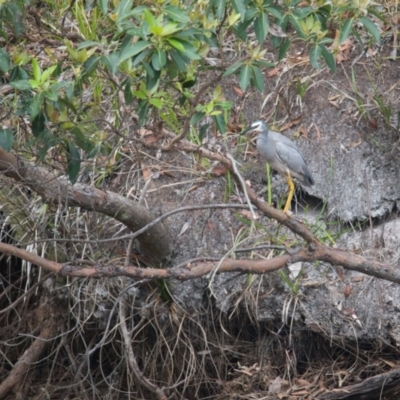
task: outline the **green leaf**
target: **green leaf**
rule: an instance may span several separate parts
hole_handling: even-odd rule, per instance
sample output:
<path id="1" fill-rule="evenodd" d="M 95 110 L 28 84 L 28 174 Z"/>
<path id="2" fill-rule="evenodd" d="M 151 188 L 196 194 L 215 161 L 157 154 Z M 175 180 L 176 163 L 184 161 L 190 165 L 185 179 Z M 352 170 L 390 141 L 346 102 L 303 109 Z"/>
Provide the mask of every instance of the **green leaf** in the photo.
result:
<path id="1" fill-rule="evenodd" d="M 4 50 L 0 48 L 0 71 L 4 73 L 6 73 L 9 71 L 10 65 L 10 59 L 8 53 Z"/>
<path id="2" fill-rule="evenodd" d="M 18 80 L 16 81 L 8 83 L 14 88 L 18 90 L 30 90 L 31 88 L 31 86 L 28 80 Z"/>
<path id="3" fill-rule="evenodd" d="M 123 52 L 119 56 L 119 61 L 120 63 L 128 59 L 129 58 L 134 56 L 141 52 L 145 49 L 151 45 L 151 42 L 145 41 L 140 41 L 135 44 L 131 46 L 126 47 Z"/>
<path id="4" fill-rule="evenodd" d="M 45 115 L 43 111 L 40 111 L 36 117 L 32 121 L 32 133 L 36 138 L 40 136 L 44 131 L 46 127 L 46 119 Z"/>
<path id="5" fill-rule="evenodd" d="M 79 44 L 76 48 L 78 50 L 80 50 L 84 48 L 91 47 L 102 47 L 100 42 L 89 40 L 90 41 L 85 41 Z"/>
<path id="6" fill-rule="evenodd" d="M 41 70 L 37 61 L 34 57 L 32 60 L 32 71 L 34 79 L 39 82 L 41 77 Z"/>
<path id="7" fill-rule="evenodd" d="M 288 14 L 288 18 L 291 24 L 296 31 L 300 38 L 304 39 L 308 39 L 307 38 L 305 34 L 298 23 L 297 18 L 292 15 L 293 14 Z"/>
<path id="8" fill-rule="evenodd" d="M 29 108 L 29 112 L 31 119 L 31 120 L 35 119 L 39 112 L 43 103 L 44 99 L 44 97 L 42 93 L 38 93 L 40 94 L 36 94 L 31 101 L 30 107 Z"/>
<path id="9" fill-rule="evenodd" d="M 305 18 L 310 15 L 313 11 L 314 10 L 310 7 L 301 7 L 299 8 L 298 8 L 293 11 L 293 15 L 295 19 L 301 20 Z"/>
<path id="10" fill-rule="evenodd" d="M 214 121 L 216 125 L 217 129 L 220 133 L 225 133 L 226 131 L 226 123 L 224 118 L 222 114 L 217 115 L 213 116 Z"/>
<path id="11" fill-rule="evenodd" d="M 107 69 L 108 68 L 111 72 L 111 73 L 115 74 L 118 68 L 120 61 L 119 57 L 117 53 L 111 53 L 111 54 L 107 56 L 105 55 L 101 56 L 101 61 Z"/>
<path id="12" fill-rule="evenodd" d="M 265 13 L 261 13 L 255 20 L 254 25 L 254 29 L 258 43 L 261 44 L 263 43 L 268 33 L 269 27 L 269 22 L 268 17 Z"/>
<path id="13" fill-rule="evenodd" d="M 175 50 L 171 50 L 169 53 L 175 64 L 180 71 L 186 71 L 186 65 L 188 62 L 182 54 Z"/>
<path id="14" fill-rule="evenodd" d="M 235 63 L 226 70 L 222 76 L 222 77 L 226 77 L 236 72 L 243 64 L 243 62 L 241 61 L 239 61 Z"/>
<path id="15" fill-rule="evenodd" d="M 168 38 L 167 40 L 170 45 L 176 49 L 181 52 L 184 52 L 185 50 L 185 48 L 181 42 L 177 40 L 172 38 Z"/>
<path id="16" fill-rule="evenodd" d="M 280 24 L 280 20 L 282 20 L 283 16 L 281 12 L 280 11 L 281 9 L 277 7 L 273 6 L 267 8 L 265 8 L 265 12 L 266 11 L 270 14 L 274 16 L 278 21 L 275 22 L 278 24 Z"/>
<path id="17" fill-rule="evenodd" d="M 222 76 L 222 77 L 226 77 L 236 72 L 243 64 L 243 62 L 241 61 L 239 61 L 235 63 L 226 70 Z"/>
<path id="18" fill-rule="evenodd" d="M 311 49 L 309 56 L 311 65 L 316 69 L 320 69 L 321 68 L 318 62 L 319 59 L 321 55 L 321 48 L 317 45 Z"/>
<path id="19" fill-rule="evenodd" d="M 83 72 L 87 75 L 91 74 L 96 68 L 99 62 L 101 57 L 96 55 L 93 55 L 90 57 L 84 62 L 83 67 Z"/>
<path id="20" fill-rule="evenodd" d="M 280 61 L 285 57 L 290 46 L 291 42 L 289 39 L 284 39 L 281 44 L 279 48 L 279 52 L 278 59 Z"/>
<path id="21" fill-rule="evenodd" d="M 118 14 L 118 20 L 116 21 L 120 21 L 126 19 L 130 14 L 132 8 L 133 2 L 132 0 L 121 0 L 118 4 L 116 8 L 116 14 Z"/>
<path id="22" fill-rule="evenodd" d="M 231 3 L 233 8 L 237 13 L 241 15 L 241 21 L 243 21 L 245 16 L 246 10 L 246 8 L 243 0 L 231 0 Z"/>
<path id="23" fill-rule="evenodd" d="M 253 75 L 253 79 L 255 87 L 261 92 L 265 91 L 264 90 L 264 77 L 259 67 L 254 65 L 252 65 Z"/>
<path id="24" fill-rule="evenodd" d="M 161 109 L 163 104 L 162 100 L 161 99 L 153 98 L 149 100 L 149 103 L 154 106 L 158 109 Z"/>
<path id="25" fill-rule="evenodd" d="M 146 90 L 151 91 L 157 87 L 155 86 L 158 86 L 161 73 L 162 72 L 152 69 L 148 64 L 146 65 L 144 64 L 147 73 L 146 82 Z"/>
<path id="26" fill-rule="evenodd" d="M 170 18 L 174 21 L 184 23 L 186 23 L 190 21 L 190 19 L 186 12 L 180 8 L 179 7 L 170 5 L 165 7 L 164 10 L 168 16 Z"/>
<path id="27" fill-rule="evenodd" d="M 142 61 L 146 59 L 149 54 L 151 54 L 151 53 L 153 49 L 149 48 L 146 49 L 140 53 L 135 57 L 134 58 L 134 62 L 133 60 L 132 66 L 136 66 L 140 64 Z"/>
<path id="28" fill-rule="evenodd" d="M 165 51 L 163 50 L 158 49 L 153 53 L 152 58 L 152 64 L 154 69 L 159 71 L 163 68 L 166 63 L 167 60 Z"/>
<path id="29" fill-rule="evenodd" d="M 104 16 L 107 15 L 108 7 L 108 0 L 99 0 L 99 4 L 100 8 L 101 11 Z"/>
<path id="30" fill-rule="evenodd" d="M 225 13 L 226 4 L 226 0 L 220 0 L 216 2 L 218 3 L 217 4 L 216 15 L 217 20 L 222 21 L 223 18 Z"/>
<path id="31" fill-rule="evenodd" d="M 79 151 L 76 147 L 74 143 L 70 142 L 67 150 L 68 170 L 68 175 L 71 182 L 73 185 L 76 181 L 80 170 L 81 161 Z"/>
<path id="32" fill-rule="evenodd" d="M 351 31 L 353 24 L 354 18 L 351 18 L 346 20 L 340 32 L 340 33 L 339 45 L 341 45 L 348 37 Z"/>
<path id="33" fill-rule="evenodd" d="M 201 59 L 201 57 L 198 53 L 198 52 L 197 48 L 187 41 L 185 40 L 173 38 L 172 38 L 167 39 L 167 40 L 171 46 L 178 50 L 179 51 L 183 54 L 189 59 L 196 60 Z"/>
<path id="34" fill-rule="evenodd" d="M 42 83 L 46 82 L 57 68 L 57 65 L 56 65 L 49 67 L 47 70 L 43 71 L 42 75 L 41 76 L 41 81 Z"/>
<path id="35" fill-rule="evenodd" d="M 246 20 L 241 23 L 233 26 L 231 28 L 234 32 L 236 36 L 240 39 L 245 42 L 247 41 L 247 33 L 246 31 L 249 26 L 252 22 L 252 20 Z"/>
<path id="36" fill-rule="evenodd" d="M 12 149 L 13 139 L 13 133 L 11 130 L 11 129 L 6 128 L 4 129 L 0 129 L 0 147 L 4 150 L 8 152 L 9 151 Z"/>
<path id="37" fill-rule="evenodd" d="M 153 27 L 157 26 L 157 22 L 153 15 L 151 13 L 148 9 L 144 9 L 143 11 L 145 18 L 146 21 L 150 28 Z"/>
<path id="38" fill-rule="evenodd" d="M 249 86 L 252 75 L 252 68 L 250 65 L 246 64 L 241 68 L 239 76 L 239 82 L 242 90 L 245 91 L 248 87 Z"/>
<path id="39" fill-rule="evenodd" d="M 124 86 L 124 96 L 125 102 L 128 106 L 129 105 L 132 103 L 133 99 L 133 97 L 131 85 L 130 81 L 127 81 Z"/>
<path id="40" fill-rule="evenodd" d="M 319 44 L 318 46 L 321 50 L 322 55 L 325 61 L 332 72 L 336 72 L 336 64 L 335 59 L 332 53 L 328 51 L 324 44 Z"/>
<path id="41" fill-rule="evenodd" d="M 195 125 L 204 117 L 205 113 L 201 111 L 196 111 L 191 118 L 190 123 L 190 125 Z"/>
<path id="42" fill-rule="evenodd" d="M 359 19 L 363 24 L 367 31 L 368 31 L 378 44 L 380 44 L 380 33 L 376 25 L 369 19 L 365 17 L 360 17 Z"/>

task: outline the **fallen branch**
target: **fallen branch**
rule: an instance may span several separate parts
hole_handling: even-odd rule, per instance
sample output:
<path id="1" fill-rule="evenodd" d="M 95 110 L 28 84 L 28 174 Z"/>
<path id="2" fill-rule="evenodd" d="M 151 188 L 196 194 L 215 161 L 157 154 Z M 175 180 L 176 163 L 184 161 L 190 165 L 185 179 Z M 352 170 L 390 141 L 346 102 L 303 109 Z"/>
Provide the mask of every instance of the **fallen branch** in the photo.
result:
<path id="1" fill-rule="evenodd" d="M 36 165 L 5 151 L 0 146 L 0 172 L 27 186 L 42 197 L 44 202 L 56 204 L 63 203 L 68 206 L 78 206 L 87 210 L 99 212 L 114 218 L 123 223 L 134 233 L 153 221 L 154 217 L 150 211 L 139 204 L 113 192 L 100 190 L 92 186 L 80 183 L 71 185 L 66 177 L 56 175 L 52 172 Z M 143 254 L 155 266 L 159 266 L 162 260 L 169 255 L 172 248 L 172 237 L 168 230 L 163 223 L 159 222 L 137 237 Z"/>
<path id="2" fill-rule="evenodd" d="M 207 275 L 218 265 L 218 273 L 236 272 L 262 274 L 276 270 L 297 262 L 306 262 L 323 261 L 335 265 L 341 265 L 346 269 L 361 272 L 368 275 L 394 282 L 400 283 L 400 270 L 392 266 L 338 249 L 320 244 L 312 244 L 306 248 L 300 249 L 290 254 L 279 255 L 271 259 L 263 260 L 248 260 L 226 259 L 221 262 L 199 262 L 195 265 L 188 264 L 167 269 L 142 268 L 137 266 L 123 266 L 103 264 L 85 267 L 69 263 L 61 264 L 41 257 L 8 244 L 0 243 L 0 252 L 23 259 L 54 273 L 66 276 L 84 278 L 98 278 L 124 276 L 137 279 L 173 279 L 184 281 Z"/>

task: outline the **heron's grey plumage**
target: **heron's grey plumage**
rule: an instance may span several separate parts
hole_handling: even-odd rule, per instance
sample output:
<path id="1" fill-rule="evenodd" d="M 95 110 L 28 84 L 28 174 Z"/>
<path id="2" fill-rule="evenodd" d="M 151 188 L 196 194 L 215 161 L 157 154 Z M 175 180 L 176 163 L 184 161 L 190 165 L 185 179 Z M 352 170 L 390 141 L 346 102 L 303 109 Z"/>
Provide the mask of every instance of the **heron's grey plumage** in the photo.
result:
<path id="1" fill-rule="evenodd" d="M 260 132 L 257 141 L 257 148 L 259 152 L 270 165 L 274 169 L 282 175 L 297 178 L 304 186 L 310 186 L 314 184 L 314 180 L 300 151 L 296 145 L 289 139 L 278 132 L 270 131 L 267 125 L 262 121 L 255 121 L 244 133 L 252 131 Z"/>

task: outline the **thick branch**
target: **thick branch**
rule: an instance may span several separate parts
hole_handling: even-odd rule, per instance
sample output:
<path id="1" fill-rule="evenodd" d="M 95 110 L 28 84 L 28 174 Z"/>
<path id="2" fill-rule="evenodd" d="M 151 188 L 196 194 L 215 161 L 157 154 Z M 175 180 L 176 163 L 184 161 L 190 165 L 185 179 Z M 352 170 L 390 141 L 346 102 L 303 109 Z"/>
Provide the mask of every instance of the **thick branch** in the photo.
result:
<path id="1" fill-rule="evenodd" d="M 69 206 L 78 206 L 88 210 L 99 212 L 114 218 L 125 224 L 133 233 L 153 221 L 155 217 L 145 208 L 137 203 L 115 193 L 97 189 L 89 185 L 78 183 L 71 185 L 66 177 L 57 177 L 53 172 L 17 157 L 0 148 L 0 172 L 26 185 L 41 196 L 46 203 L 63 203 Z M 147 258 L 157 267 L 170 252 L 172 247 L 172 238 L 162 221 L 146 231 L 137 238 L 140 244 L 143 255 Z"/>
<path id="2" fill-rule="evenodd" d="M 259 274 L 270 272 L 300 261 L 306 262 L 323 261 L 336 265 L 340 265 L 349 270 L 353 270 L 393 282 L 400 283 L 400 271 L 395 267 L 359 256 L 346 251 L 322 245 L 311 245 L 306 249 L 301 249 L 292 254 L 280 255 L 268 260 L 248 260 L 226 259 L 219 263 L 215 262 L 200 262 L 194 266 L 190 264 L 166 269 L 142 268 L 134 266 L 100 265 L 85 267 L 69 264 L 62 264 L 51 261 L 5 243 L 0 243 L 0 252 L 26 260 L 47 270 L 62 275 L 84 278 L 86 277 L 95 278 L 125 276 L 137 279 L 175 279 L 183 281 L 207 275 L 216 268 L 218 273 L 237 272 Z"/>

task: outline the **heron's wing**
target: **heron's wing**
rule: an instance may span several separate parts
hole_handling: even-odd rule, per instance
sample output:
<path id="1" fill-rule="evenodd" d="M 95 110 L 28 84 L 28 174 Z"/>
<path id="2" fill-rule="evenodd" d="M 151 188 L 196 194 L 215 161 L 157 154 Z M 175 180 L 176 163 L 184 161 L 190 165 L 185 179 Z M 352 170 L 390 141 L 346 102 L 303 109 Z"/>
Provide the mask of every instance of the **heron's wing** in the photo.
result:
<path id="1" fill-rule="evenodd" d="M 301 154 L 300 151 L 294 142 L 285 136 L 277 132 L 271 131 L 269 131 L 268 135 L 273 139 L 275 143 L 279 143 L 280 142 L 289 147 L 295 150 Z"/>
<path id="2" fill-rule="evenodd" d="M 306 185 L 310 185 L 314 184 L 314 181 L 302 155 L 296 146 L 290 141 L 291 145 L 288 145 L 285 141 L 280 140 L 275 142 L 276 154 L 278 158 L 290 171 L 291 175 L 299 179 L 302 183 Z"/>

